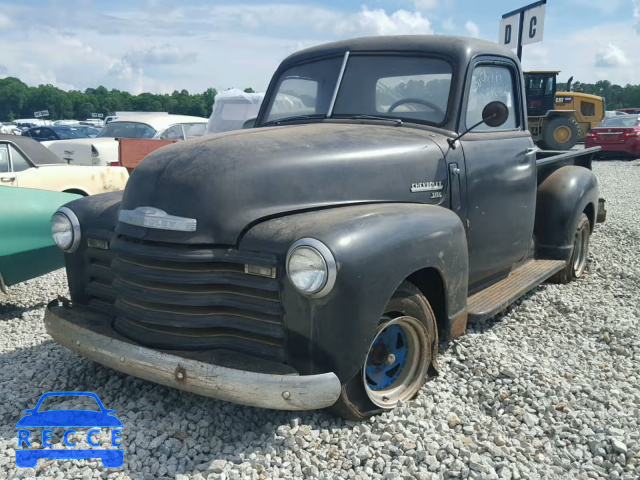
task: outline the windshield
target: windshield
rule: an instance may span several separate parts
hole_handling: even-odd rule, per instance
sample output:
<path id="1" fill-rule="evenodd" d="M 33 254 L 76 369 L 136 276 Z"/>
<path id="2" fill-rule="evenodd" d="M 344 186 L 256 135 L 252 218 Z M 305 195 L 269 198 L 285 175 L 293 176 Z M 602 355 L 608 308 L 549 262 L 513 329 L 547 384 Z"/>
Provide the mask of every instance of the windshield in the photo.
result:
<path id="1" fill-rule="evenodd" d="M 550 96 L 554 95 L 554 91 L 556 76 L 556 74 L 533 74 L 527 73 L 525 76 L 525 91 L 527 98 L 531 97 Z"/>
<path id="2" fill-rule="evenodd" d="M 451 65 L 443 60 L 425 57 L 393 55 L 351 55 L 348 60 L 337 94 L 332 116 L 342 118 L 365 115 L 439 124 L 446 118 L 451 83 L 452 71 Z M 293 67 L 285 71 L 277 81 L 276 94 L 271 96 L 263 123 L 299 116 L 327 116 L 344 57 L 336 57 Z"/>
<path id="3" fill-rule="evenodd" d="M 57 135 L 60 139 L 66 139 L 87 138 L 87 135 L 80 130 L 75 128 L 71 128 L 67 129 L 56 129 L 55 131 Z"/>
<path id="4" fill-rule="evenodd" d="M 632 116 L 620 116 L 616 117 L 607 118 L 598 125 L 601 127 L 634 127 L 640 125 L 640 117 Z"/>
<path id="5" fill-rule="evenodd" d="M 101 130 L 97 137 L 124 138 L 153 138 L 156 134 L 156 130 L 147 124 L 136 122 L 115 121 L 110 123 Z"/>

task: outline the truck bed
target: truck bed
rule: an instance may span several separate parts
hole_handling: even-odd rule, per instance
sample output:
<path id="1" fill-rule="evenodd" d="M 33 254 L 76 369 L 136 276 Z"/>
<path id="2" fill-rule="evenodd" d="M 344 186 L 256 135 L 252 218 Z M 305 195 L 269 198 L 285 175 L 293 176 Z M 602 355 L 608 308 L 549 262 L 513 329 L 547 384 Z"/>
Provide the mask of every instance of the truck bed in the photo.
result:
<path id="1" fill-rule="evenodd" d="M 595 154 L 600 151 L 601 147 L 593 147 L 587 149 L 572 151 L 546 151 L 540 150 L 536 153 L 537 157 L 536 161 L 538 173 L 537 180 L 539 185 L 549 175 L 554 171 L 561 167 L 571 165 L 581 166 L 591 170 L 592 168 L 592 161 Z"/>

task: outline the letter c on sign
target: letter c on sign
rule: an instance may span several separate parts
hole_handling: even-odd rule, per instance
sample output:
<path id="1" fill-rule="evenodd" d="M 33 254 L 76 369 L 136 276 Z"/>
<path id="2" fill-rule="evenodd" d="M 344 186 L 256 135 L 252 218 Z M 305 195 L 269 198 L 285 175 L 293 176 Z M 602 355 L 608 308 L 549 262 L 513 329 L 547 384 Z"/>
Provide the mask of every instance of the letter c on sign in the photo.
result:
<path id="1" fill-rule="evenodd" d="M 511 25 L 506 25 L 505 32 L 504 43 L 505 45 L 509 45 L 511 43 L 512 27 Z"/>
<path id="2" fill-rule="evenodd" d="M 75 447 L 77 442 L 73 442 L 69 441 L 68 435 L 72 433 L 76 433 L 76 429 L 69 429 L 64 432 L 63 437 L 63 441 L 66 446 L 71 447 Z"/>
<path id="3" fill-rule="evenodd" d="M 93 429 L 89 430 L 86 437 L 87 441 L 88 444 L 94 447 L 98 447 L 100 445 L 99 441 L 95 443 L 92 439 L 93 434 L 98 433 L 100 433 L 100 429 L 96 428 Z"/>
<path id="4" fill-rule="evenodd" d="M 533 16 L 530 21 L 529 34 L 529 38 L 532 39 L 535 37 L 537 29 L 536 27 L 537 25 L 537 17 Z"/>

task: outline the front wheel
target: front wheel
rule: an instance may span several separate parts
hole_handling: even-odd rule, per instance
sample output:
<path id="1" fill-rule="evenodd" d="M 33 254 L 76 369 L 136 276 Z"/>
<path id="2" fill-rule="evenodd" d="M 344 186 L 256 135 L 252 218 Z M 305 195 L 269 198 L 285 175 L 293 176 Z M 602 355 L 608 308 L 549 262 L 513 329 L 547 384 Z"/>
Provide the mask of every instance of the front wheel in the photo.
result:
<path id="1" fill-rule="evenodd" d="M 550 120 L 543 130 L 542 137 L 542 143 L 546 149 L 557 150 L 569 150 L 576 145 L 580 135 L 580 128 L 578 123 L 574 118 L 566 117 L 557 117 Z"/>
<path id="2" fill-rule="evenodd" d="M 436 359 L 438 344 L 438 337 L 436 320 L 428 301 L 414 285 L 404 281 L 388 302 L 378 326 L 361 370 L 353 379 L 343 385 L 340 397 L 331 410 L 341 417 L 352 420 L 362 420 L 383 411 L 395 408 L 399 402 L 406 402 L 415 397 L 429 377 L 436 375 Z"/>
<path id="3" fill-rule="evenodd" d="M 565 268 L 554 275 L 551 279 L 552 282 L 565 284 L 583 276 L 586 269 L 590 236 L 591 230 L 589 221 L 587 215 L 583 213 L 579 220 L 574 239 L 574 243 L 571 257 Z"/>

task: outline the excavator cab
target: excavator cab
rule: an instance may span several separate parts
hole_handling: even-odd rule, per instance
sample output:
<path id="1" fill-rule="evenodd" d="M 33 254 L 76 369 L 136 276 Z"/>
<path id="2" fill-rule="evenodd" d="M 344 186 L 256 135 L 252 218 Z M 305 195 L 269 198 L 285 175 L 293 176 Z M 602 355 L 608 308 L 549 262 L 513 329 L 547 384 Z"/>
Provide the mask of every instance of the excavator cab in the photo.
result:
<path id="1" fill-rule="evenodd" d="M 543 116 L 548 111 L 554 109 L 557 84 L 556 85 L 558 71 L 551 71 L 549 72 L 525 72 L 525 88 L 528 116 L 539 117 Z"/>

